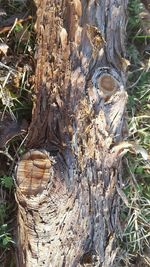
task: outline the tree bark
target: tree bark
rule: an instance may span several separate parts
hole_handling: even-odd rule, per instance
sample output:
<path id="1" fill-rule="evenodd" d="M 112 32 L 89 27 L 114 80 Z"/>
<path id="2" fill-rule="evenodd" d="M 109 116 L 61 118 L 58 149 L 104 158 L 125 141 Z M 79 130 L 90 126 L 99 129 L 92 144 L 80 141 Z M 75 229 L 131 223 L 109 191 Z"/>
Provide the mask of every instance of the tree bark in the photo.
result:
<path id="1" fill-rule="evenodd" d="M 126 132 L 125 121 L 125 111 L 127 99 L 127 94 L 125 90 L 126 78 L 126 69 L 129 63 L 125 58 L 125 36 L 127 0 L 42 0 L 36 0 L 37 12 L 37 51 L 36 55 L 37 63 L 35 78 L 35 98 L 31 123 L 29 129 L 26 146 L 28 151 L 18 163 L 16 174 L 16 198 L 18 205 L 18 250 L 19 266 L 24 267 L 41 266 L 64 267 L 91 266 L 112 267 L 117 252 L 116 235 L 120 231 L 119 220 L 119 207 L 120 199 L 118 195 L 121 191 L 121 160 L 125 147 L 123 141 Z"/>

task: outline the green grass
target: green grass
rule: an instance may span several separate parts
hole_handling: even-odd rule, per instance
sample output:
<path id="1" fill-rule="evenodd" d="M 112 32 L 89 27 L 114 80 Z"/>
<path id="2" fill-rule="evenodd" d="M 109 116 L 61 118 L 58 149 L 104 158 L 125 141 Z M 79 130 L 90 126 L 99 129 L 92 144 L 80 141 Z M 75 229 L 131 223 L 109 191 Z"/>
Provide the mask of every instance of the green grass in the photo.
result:
<path id="1" fill-rule="evenodd" d="M 123 266 L 129 267 L 136 263 L 139 259 L 142 259 L 141 267 L 150 266 L 150 255 L 146 252 L 149 246 L 150 234 L 150 184 L 149 180 L 150 174 L 150 160 L 146 159 L 150 153 L 150 72 L 149 53 L 143 47 L 150 43 L 149 36 L 143 30 L 140 14 L 143 10 L 143 6 L 139 0 L 130 0 L 128 8 L 129 16 L 127 29 L 128 43 L 128 57 L 131 63 L 127 88 L 129 96 L 128 107 L 128 112 L 129 140 L 139 146 L 137 155 L 133 154 L 129 154 L 124 160 L 124 192 L 128 201 L 128 206 L 122 201 L 120 219 L 123 232 L 119 242 L 120 249 L 118 257 L 118 262 L 116 267 Z M 7 112 L 12 119 L 21 121 L 24 117 L 29 123 L 31 118 L 32 102 L 32 93 L 33 83 L 30 78 L 34 75 L 34 61 L 35 43 L 34 22 L 32 19 L 24 23 L 17 23 L 7 39 L 7 33 L 2 34 L 0 37 L 1 42 L 6 43 L 9 47 L 9 54 L 6 60 L 3 56 L 2 61 L 4 65 L 0 70 L 0 73 L 3 80 L 0 84 L 0 111 L 3 118 Z M 7 144 L 5 148 L 1 151 L 0 160 L 5 168 L 0 173 L 0 253 L 2 257 L 1 261 L 6 258 L 7 253 L 11 250 L 14 245 L 13 234 L 15 223 L 11 221 L 14 216 L 15 205 L 14 198 L 14 186 L 12 177 L 15 164 L 20 155 L 24 152 L 24 137 L 20 137 Z M 21 4 L 16 0 L 11 1 L 5 0 L 0 0 L 0 2 L 7 12 L 7 18 L 16 13 L 23 12 L 24 10 L 28 11 L 28 7 L 25 3 Z"/>
<path id="2" fill-rule="evenodd" d="M 121 214 L 121 219 L 123 230 L 119 245 L 121 249 L 118 256 L 118 266 L 127 266 L 125 267 L 136 266 L 145 267 L 150 266 L 150 255 L 149 251 L 150 245 L 150 122 L 150 72 L 149 53 L 143 50 L 144 44 L 147 45 L 149 41 L 147 36 L 143 30 L 140 13 L 145 9 L 139 0 L 130 0 L 128 9 L 129 11 L 129 17 L 127 29 L 128 41 L 128 54 L 131 64 L 129 71 L 128 94 L 129 94 L 128 111 L 129 141 L 133 142 L 139 149 L 140 153 L 129 155 L 124 159 L 124 192 L 128 200 L 129 206 L 127 206 L 122 201 Z"/>
<path id="3" fill-rule="evenodd" d="M 35 67 L 34 62 L 35 43 L 34 22 L 35 17 L 31 17 L 28 20 L 17 23 L 15 26 L 12 24 L 9 31 L 0 34 L 0 43 L 6 44 L 8 47 L 7 55 L 0 53 L 1 60 L 0 71 L 0 122 L 8 118 L 13 121 L 17 121 L 21 123 L 24 118 L 29 123 L 30 123 L 32 111 L 32 92 L 34 84 L 33 81 Z M 15 237 L 16 223 L 16 205 L 14 197 L 14 181 L 13 183 L 14 169 L 16 163 L 20 156 L 24 151 L 24 142 L 26 138 L 26 135 L 21 135 L 10 140 L 3 148 L 0 148 L 0 165 L 2 166 L 0 169 L 0 266 L 13 266 L 13 258 L 15 258 L 14 250 L 15 246 L 14 235 Z M 11 0 L 0 0 L 0 3 L 6 13 L 3 17 L 3 22 L 8 19 L 17 14 L 24 14 L 28 11 L 28 15 L 32 16 L 32 8 L 31 1 L 28 1 L 28 6 L 25 1 Z"/>
<path id="4" fill-rule="evenodd" d="M 0 178 L 0 186 L 1 190 L 0 199 L 0 253 L 1 251 L 0 258 L 0 263 L 5 257 L 5 255 L 11 248 L 15 243 L 13 240 L 11 228 L 14 220 L 9 216 L 13 214 L 12 209 L 14 212 L 14 200 L 12 203 L 11 198 L 11 193 L 14 187 L 14 183 L 13 182 L 12 177 L 8 176 L 3 176 L 1 177 Z"/>

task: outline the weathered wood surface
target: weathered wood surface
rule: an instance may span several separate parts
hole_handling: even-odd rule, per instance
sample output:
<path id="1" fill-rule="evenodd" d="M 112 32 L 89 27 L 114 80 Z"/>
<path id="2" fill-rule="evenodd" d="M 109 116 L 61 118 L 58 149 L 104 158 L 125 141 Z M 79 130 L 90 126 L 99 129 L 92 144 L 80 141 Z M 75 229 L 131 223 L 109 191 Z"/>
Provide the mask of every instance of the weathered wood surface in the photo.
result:
<path id="1" fill-rule="evenodd" d="M 121 158 L 124 150 L 120 144 L 125 134 L 125 109 L 127 98 L 127 94 L 125 90 L 127 61 L 125 57 L 125 36 L 127 0 L 73 0 L 36 0 L 37 10 L 37 51 L 36 55 L 37 63 L 35 79 L 35 91 L 36 97 L 33 110 L 32 120 L 29 130 L 27 144 L 28 153 L 24 155 L 17 167 L 16 184 L 16 199 L 18 203 L 18 248 L 19 266 L 23 267 L 42 266 L 62 267 L 92 266 L 111 267 L 117 252 L 115 241 L 116 234 L 119 230 L 119 198 L 115 187 L 121 187 Z"/>

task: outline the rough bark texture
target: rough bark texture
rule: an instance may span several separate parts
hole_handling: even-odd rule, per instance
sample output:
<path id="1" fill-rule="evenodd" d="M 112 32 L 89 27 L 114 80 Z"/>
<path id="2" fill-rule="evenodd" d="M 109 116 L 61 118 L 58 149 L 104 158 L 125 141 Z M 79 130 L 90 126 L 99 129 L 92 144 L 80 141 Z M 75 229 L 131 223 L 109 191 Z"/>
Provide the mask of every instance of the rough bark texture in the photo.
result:
<path id="1" fill-rule="evenodd" d="M 121 160 L 123 149 L 121 145 L 125 132 L 125 121 L 124 117 L 127 95 L 125 89 L 127 60 L 125 58 L 125 35 L 127 0 L 36 0 L 37 12 L 37 52 L 36 56 L 37 62 L 35 85 L 36 100 L 34 105 L 32 121 L 29 130 L 27 145 L 29 152 L 25 154 L 18 164 L 16 179 L 17 184 L 16 197 L 18 204 L 18 244 L 19 266 L 44 266 L 61 267 L 92 266 L 111 267 L 117 252 L 115 241 L 116 234 L 119 230 L 119 198 L 121 174 Z"/>

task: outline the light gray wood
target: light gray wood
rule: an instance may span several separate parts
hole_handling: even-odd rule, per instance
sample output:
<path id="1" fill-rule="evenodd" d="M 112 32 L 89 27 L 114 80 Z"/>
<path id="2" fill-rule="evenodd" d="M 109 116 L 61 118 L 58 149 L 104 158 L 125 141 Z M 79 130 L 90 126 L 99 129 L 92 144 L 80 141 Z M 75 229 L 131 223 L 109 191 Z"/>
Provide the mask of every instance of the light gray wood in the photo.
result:
<path id="1" fill-rule="evenodd" d="M 126 69 L 129 63 L 125 58 L 125 46 L 127 10 L 127 0 L 50 0 L 36 0 L 37 10 L 37 20 L 36 24 L 37 38 L 37 50 L 36 57 L 37 63 L 35 79 L 35 90 L 36 98 L 34 104 L 31 124 L 26 145 L 29 150 L 18 163 L 16 175 L 16 198 L 18 205 L 18 254 L 20 266 L 31 267 L 35 266 L 58 267 L 94 266 L 111 267 L 117 253 L 116 234 L 120 231 L 119 218 L 120 200 L 115 186 L 120 187 L 120 181 L 122 173 L 121 161 L 123 149 L 120 144 L 124 138 L 126 130 L 125 123 L 125 112 L 127 99 L 126 86 Z"/>

